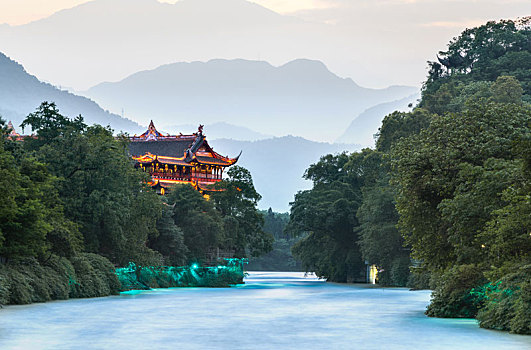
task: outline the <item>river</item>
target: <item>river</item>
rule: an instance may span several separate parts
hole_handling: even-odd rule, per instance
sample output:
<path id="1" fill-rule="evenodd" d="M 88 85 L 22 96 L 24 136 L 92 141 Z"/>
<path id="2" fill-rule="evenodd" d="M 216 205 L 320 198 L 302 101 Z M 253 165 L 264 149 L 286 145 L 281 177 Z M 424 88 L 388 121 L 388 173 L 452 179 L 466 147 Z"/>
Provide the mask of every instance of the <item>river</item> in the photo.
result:
<path id="1" fill-rule="evenodd" d="M 20 306 L 9 306 L 0 310 L 0 349 L 236 349 L 362 349 L 497 349 L 531 349 L 531 337 L 480 329 L 474 319 L 435 319 L 424 316 L 423 312 L 430 299 L 430 291 L 412 291 L 402 288 L 375 288 L 371 286 L 326 283 L 314 277 L 305 277 L 300 273 L 273 273 L 255 272 L 246 277 L 246 285 L 230 288 L 176 288 L 124 293 L 118 296 L 89 299 L 77 299 Z"/>

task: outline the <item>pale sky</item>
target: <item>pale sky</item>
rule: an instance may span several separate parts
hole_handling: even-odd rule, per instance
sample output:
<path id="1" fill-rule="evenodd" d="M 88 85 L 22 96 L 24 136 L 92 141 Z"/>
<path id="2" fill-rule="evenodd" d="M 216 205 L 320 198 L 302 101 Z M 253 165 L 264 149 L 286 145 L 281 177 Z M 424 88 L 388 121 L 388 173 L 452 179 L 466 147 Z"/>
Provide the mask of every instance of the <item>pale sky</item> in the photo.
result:
<path id="1" fill-rule="evenodd" d="M 70 8 L 83 3 L 88 2 L 88 0 L 0 0 L 0 23 L 6 23 L 12 25 L 18 25 L 28 23 L 35 20 L 46 17 L 62 9 Z M 324 0 L 252 0 L 256 3 L 280 13 L 289 13 L 304 10 L 327 8 L 335 6 L 332 2 Z M 179 0 L 159 0 L 159 2 L 174 3 Z"/>
<path id="2" fill-rule="evenodd" d="M 461 26 L 465 23 L 484 23 L 485 12 L 490 12 L 492 18 L 496 18 L 496 10 L 505 9 L 498 14 L 501 16 L 510 11 L 512 6 L 514 10 L 519 10 L 523 7 L 527 9 L 527 13 L 520 13 L 520 16 L 531 15 L 531 1 L 527 0 L 249 0 L 279 13 L 286 14 L 290 13 L 295 15 L 299 12 L 316 10 L 357 8 L 362 12 L 370 8 L 377 10 L 397 6 L 408 9 L 414 6 L 422 7 L 429 4 L 434 12 L 442 11 L 444 13 L 445 9 L 452 9 L 453 14 L 449 17 L 461 18 L 465 14 L 469 16 L 470 7 L 477 9 L 477 18 L 472 18 L 468 21 L 459 20 L 455 21 L 450 20 L 431 23 L 435 26 Z M 0 0 L 0 23 L 6 23 L 12 25 L 24 24 L 50 15 L 62 9 L 70 8 L 90 0 Z M 159 2 L 174 3 L 179 0 L 159 0 Z"/>

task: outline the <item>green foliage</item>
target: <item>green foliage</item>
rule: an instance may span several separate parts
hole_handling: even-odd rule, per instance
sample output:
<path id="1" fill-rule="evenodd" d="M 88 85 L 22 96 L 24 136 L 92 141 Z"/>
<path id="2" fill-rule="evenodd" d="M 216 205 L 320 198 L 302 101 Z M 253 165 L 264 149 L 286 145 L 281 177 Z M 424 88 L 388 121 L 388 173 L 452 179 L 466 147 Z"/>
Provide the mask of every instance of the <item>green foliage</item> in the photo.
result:
<path id="1" fill-rule="evenodd" d="M 232 166 L 227 173 L 229 178 L 215 185 L 219 191 L 212 194 L 211 200 L 224 219 L 225 234 L 223 238 L 223 246 L 227 248 L 235 250 L 235 256 L 240 257 L 252 256 L 257 257 L 272 250 L 273 236 L 262 231 L 263 217 L 257 208 L 257 204 L 261 197 L 254 187 L 252 177 L 248 170 L 239 166 Z"/>
<path id="2" fill-rule="evenodd" d="M 29 258 L 13 260 L 6 264 L 0 264 L 0 304 L 24 304 L 81 297 L 87 297 L 104 296 L 117 293 L 121 286 L 114 272 L 114 266 L 107 260 L 99 255 L 91 254 L 80 254 L 70 260 L 53 255 L 46 262 L 40 263 L 35 258 Z"/>
<path id="3" fill-rule="evenodd" d="M 188 249 L 184 243 L 184 235 L 182 229 L 176 225 L 173 216 L 173 211 L 171 207 L 165 204 L 163 207 L 162 217 L 157 222 L 157 230 L 159 234 L 158 236 L 150 239 L 149 243 L 149 247 L 161 253 L 164 259 L 164 265 L 177 266 L 183 266 L 186 262 L 186 256 L 188 253 Z"/>
<path id="4" fill-rule="evenodd" d="M 484 305 L 479 317 L 484 327 L 528 333 L 530 304 L 528 266 L 531 243 L 529 232 L 531 227 L 531 101 L 531 16 L 517 21 L 490 22 L 477 28 L 467 29 L 450 43 L 447 50 L 439 53 L 439 62 L 429 62 L 430 72 L 422 90 L 422 100 L 412 113 L 395 112 L 385 117 L 379 132 L 375 151 L 364 150 L 358 153 L 324 156 L 321 161 L 308 169 L 305 176 L 314 182 L 314 189 L 298 193 L 292 206 L 288 230 L 293 234 L 308 234 L 292 249 L 306 267 L 334 280 L 345 280 L 336 276 L 343 274 L 347 256 L 337 251 L 339 245 L 348 250 L 352 241 L 357 241 L 363 259 L 379 267 L 379 284 L 407 285 L 416 288 L 435 287 L 433 298 L 427 312 L 430 316 L 449 317 L 474 317 Z M 357 212 L 353 220 L 339 220 L 351 227 L 352 233 L 334 226 L 338 217 L 347 218 L 348 210 Z M 336 205 L 336 201 L 349 204 L 344 212 Z M 512 266 L 519 271 L 501 271 L 503 266 Z M 339 243 L 338 237 L 351 237 Z M 408 258 L 409 249 L 413 259 Z"/>
<path id="5" fill-rule="evenodd" d="M 35 152 L 36 157 L 47 165 L 50 172 L 59 178 L 56 185 L 63 205 L 66 218 L 76 223 L 83 235 L 85 250 L 101 254 L 120 264 L 125 264 L 129 261 L 137 261 L 143 263 L 161 261 L 160 255 L 147 248 L 145 244 L 150 236 L 156 235 L 156 220 L 161 214 L 161 204 L 156 195 L 142 185 L 146 175 L 132 167 L 131 160 L 127 154 L 125 140 L 114 138 L 111 130 L 97 125 L 88 127 L 83 122 L 81 116 L 73 120 L 61 115 L 55 105 L 45 102 L 23 122 L 23 126 L 30 126 L 38 137 L 23 143 L 26 150 Z M 60 249 L 70 251 L 63 246 L 70 241 L 63 237 L 68 225 L 59 225 L 53 238 L 63 243 Z"/>
<path id="6" fill-rule="evenodd" d="M 222 241 L 223 235 L 223 221 L 219 213 L 215 208 L 212 202 L 205 200 L 201 194 L 190 185 L 186 184 L 173 186 L 167 198 L 168 205 L 173 206 L 173 216 L 174 222 L 182 231 L 184 235 L 184 243 L 189 250 L 188 259 L 190 262 L 201 261 L 205 258 L 208 250 L 218 247 Z"/>
<path id="7" fill-rule="evenodd" d="M 377 135 L 376 148 L 378 151 L 387 153 L 392 149 L 390 148 L 403 138 L 407 137 L 414 134 L 418 134 L 420 131 L 428 126 L 432 116 L 425 110 L 417 107 L 412 113 L 394 112 L 388 115 L 383 119 L 382 124 L 378 131 Z"/>
<path id="8" fill-rule="evenodd" d="M 314 184 L 313 189 L 297 193 L 291 207 L 290 220 L 286 231 L 295 236 L 303 234 L 308 234 L 302 239 L 292 248 L 295 257 L 301 260 L 304 268 L 332 281 L 343 282 L 364 280 L 364 265 L 359 248 L 356 242 L 359 238 L 354 229 L 360 226 L 355 214 L 361 203 L 361 188 L 366 181 L 374 176 L 377 171 L 373 165 L 375 161 L 371 150 L 364 150 L 359 153 L 354 153 L 349 156 L 345 154 L 324 156 L 319 162 L 308 169 L 305 175 L 307 179 L 313 180 Z"/>
<path id="9" fill-rule="evenodd" d="M 473 264 L 467 265 L 455 265 L 442 274 L 437 281 L 437 287 L 433 293 L 431 302 L 427 309 L 426 314 L 433 317 L 456 318 L 474 318 L 481 307 L 482 307 L 485 300 L 483 293 L 474 292 L 473 289 L 481 286 L 485 284 L 486 280 L 483 274 L 483 270 L 478 266 Z"/>
<path id="10" fill-rule="evenodd" d="M 420 266 L 410 266 L 410 272 L 406 286 L 412 290 L 433 289 L 431 282 L 432 282 L 432 274 L 429 270 L 424 267 Z"/>
<path id="11" fill-rule="evenodd" d="M 529 311 L 529 306 L 531 303 L 531 265 L 526 261 L 517 263 L 510 262 L 505 264 L 490 276 L 495 282 L 488 284 L 485 289 L 486 306 L 480 310 L 477 317 L 481 327 L 508 331 L 521 334 L 531 334 L 531 315 Z"/>
<path id="12" fill-rule="evenodd" d="M 76 298 L 89 297 L 96 297 L 105 296 L 118 293 L 121 287 L 120 283 L 116 275 L 114 266 L 105 258 L 99 255 L 91 253 L 84 253 L 70 259 L 75 270 L 75 275 L 70 283 L 70 297 Z"/>
<path id="13" fill-rule="evenodd" d="M 58 109 L 55 103 L 45 101 L 37 108 L 36 112 L 29 114 L 20 126 L 24 129 L 29 126 L 33 132 L 37 134 L 38 138 L 29 138 L 25 144 L 30 145 L 31 148 L 36 149 L 73 131 L 83 131 L 87 126 L 84 122 L 83 118 L 80 116 L 72 120 L 60 114 Z"/>
<path id="14" fill-rule="evenodd" d="M 291 249 L 301 238 L 299 237 L 291 237 L 284 232 L 289 220 L 289 213 L 274 213 L 270 207 L 269 210 L 260 212 L 264 218 L 263 231 L 273 236 L 274 240 L 271 251 L 259 257 L 249 259 L 249 263 L 247 269 L 251 271 L 302 271 L 301 263 L 294 258 Z"/>
<path id="15" fill-rule="evenodd" d="M 80 238 L 76 225 L 64 217 L 63 210 L 56 187 L 58 182 L 48 171 L 45 165 L 29 155 L 16 150 L 11 141 L 7 139 L 6 128 L 2 128 L 2 132 L 0 136 L 0 183 L 4 191 L 0 207 L 0 255 L 8 259 L 15 257 L 42 257 L 49 251 L 64 256 L 70 256 L 81 247 Z M 4 122 L 0 118 L 0 127 Z"/>
<path id="16" fill-rule="evenodd" d="M 396 189 L 394 184 L 390 184 L 389 152 L 402 140 L 418 133 L 429 125 L 432 116 L 423 109 L 417 109 L 412 113 L 395 112 L 385 117 L 379 131 L 376 145 L 377 151 L 372 152 L 370 156 L 371 162 L 366 163 L 372 170 L 366 172 L 366 180 L 362 189 L 362 203 L 357 212 L 357 217 L 360 223 L 358 233 L 360 238 L 358 242 L 362 253 L 363 259 L 371 264 L 377 265 L 379 269 L 378 278 L 378 283 L 382 285 L 404 286 L 409 282 L 410 268 L 409 248 L 405 247 L 404 240 L 397 228 L 399 216 L 395 206 Z"/>
<path id="17" fill-rule="evenodd" d="M 186 266 L 176 267 L 165 266 L 153 267 L 146 267 L 138 266 L 132 263 L 124 268 L 117 269 L 116 273 L 121 284 L 123 290 L 156 288 L 181 287 L 228 287 L 232 285 L 243 283 L 243 279 L 244 275 L 242 267 L 243 261 L 236 259 L 239 262 L 232 261 L 226 264 L 215 267 Z"/>
<path id="18" fill-rule="evenodd" d="M 505 20 L 497 22 L 492 21 L 475 28 L 467 29 L 449 43 L 447 50 L 439 52 L 440 60 L 446 67 L 436 62 L 428 62 L 430 67 L 428 78 L 423 87 L 421 106 L 434 113 L 442 114 L 446 112 L 460 112 L 463 108 L 465 100 L 490 97 L 494 102 L 513 103 L 521 103 L 521 100 L 529 101 L 531 96 L 531 48 L 529 44 L 531 35 L 530 16 L 517 21 Z M 496 81 L 491 91 L 481 87 Z"/>
<path id="19" fill-rule="evenodd" d="M 515 157 L 512 150 L 516 141 L 526 135 L 531 117 L 531 111 L 527 108 L 512 104 L 487 103 L 459 114 L 449 114 L 431 119 L 430 126 L 417 136 L 406 139 L 397 146 L 393 153 L 393 179 L 398 186 L 397 205 L 400 216 L 401 230 L 413 250 L 413 256 L 433 268 L 444 268 L 455 263 L 472 263 L 481 257 L 481 243 L 476 237 L 490 218 L 490 212 L 503 204 L 499 199 L 501 192 L 514 181 L 511 165 Z"/>
<path id="20" fill-rule="evenodd" d="M 267 211 L 260 211 L 264 219 L 263 230 L 267 233 L 272 235 L 276 239 L 284 238 L 288 238 L 290 236 L 284 231 L 289 221 L 289 213 L 278 213 L 274 212 L 270 207 Z"/>
<path id="21" fill-rule="evenodd" d="M 443 276 L 433 280 L 436 290 L 428 311 L 429 315 L 447 317 L 472 317 L 484 305 L 478 316 L 483 327 L 508 330 L 521 333 L 529 332 L 529 318 L 523 315 L 531 306 L 526 290 L 527 286 L 523 281 L 527 275 L 517 266 L 526 266 L 531 249 L 530 230 L 531 207 L 529 179 L 531 175 L 531 111 L 528 104 L 531 100 L 531 48 L 529 44 L 531 36 L 530 17 L 516 22 L 510 21 L 490 22 L 482 26 L 466 30 L 449 44 L 447 52 L 439 52 L 442 64 L 431 62 L 429 76 L 423 88 L 421 107 L 441 116 L 433 116 L 428 127 L 415 136 L 403 139 L 392 150 L 393 162 L 392 183 L 397 186 L 397 206 L 400 219 L 400 229 L 420 266 L 409 283 L 418 284 L 424 272 Z M 482 288 L 480 282 L 485 275 L 491 283 Z M 512 266 L 520 272 L 507 271 L 504 266 Z"/>
<path id="22" fill-rule="evenodd" d="M 498 103 L 507 103 L 520 104 L 522 101 L 523 89 L 519 81 L 515 77 L 511 76 L 499 76 L 491 87 L 492 95 L 491 100 Z"/>
<path id="23" fill-rule="evenodd" d="M 398 214 L 395 208 L 394 194 L 393 189 L 384 178 L 378 183 L 372 186 L 367 186 L 362 189 L 363 201 L 357 213 L 357 216 L 360 223 L 359 232 L 359 243 L 363 259 L 379 267 L 378 280 L 379 284 L 397 286 L 405 286 L 407 282 L 409 274 L 409 250 L 403 246 L 403 240 L 396 226 L 398 221 Z"/>

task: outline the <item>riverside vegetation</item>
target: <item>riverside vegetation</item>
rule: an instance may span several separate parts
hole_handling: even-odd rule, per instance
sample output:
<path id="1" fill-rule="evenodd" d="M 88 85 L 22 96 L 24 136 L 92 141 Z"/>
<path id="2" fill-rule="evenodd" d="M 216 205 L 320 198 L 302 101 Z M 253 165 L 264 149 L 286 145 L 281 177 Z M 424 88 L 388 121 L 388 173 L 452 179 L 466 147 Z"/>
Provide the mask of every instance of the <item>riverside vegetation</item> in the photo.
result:
<path id="1" fill-rule="evenodd" d="M 98 125 L 87 126 L 81 117 L 70 119 L 60 114 L 55 104 L 45 102 L 24 120 L 22 127 L 31 127 L 36 137 L 27 138 L 22 142 L 11 139 L 5 122 L 0 120 L 0 187 L 3 191 L 0 205 L 0 304 L 20 304 L 78 297 L 93 297 L 115 294 L 123 289 L 115 273 L 115 266 L 125 266 L 132 262 L 138 266 L 177 266 L 201 262 L 209 248 L 218 247 L 234 251 L 236 257 L 257 256 L 270 250 L 273 238 L 262 230 L 263 218 L 256 206 L 260 196 L 254 188 L 251 175 L 245 168 L 234 166 L 228 172 L 228 178 L 219 184 L 225 191 L 215 193 L 208 202 L 190 185 L 175 186 L 168 196 L 161 197 L 145 184 L 149 176 L 135 168 L 127 152 L 127 137 L 113 137 L 112 130 Z"/>
<path id="2" fill-rule="evenodd" d="M 349 154 L 327 155 L 306 170 L 305 178 L 313 181 L 313 189 L 297 193 L 291 208 L 290 221 L 286 229 L 293 235 L 307 235 L 294 246 L 293 251 L 307 270 L 333 281 L 344 282 L 363 280 L 364 261 L 379 266 L 378 282 L 383 285 L 435 289 L 426 315 L 438 317 L 476 317 L 481 327 L 531 334 L 531 104 L 531 17 L 517 21 L 503 20 L 466 30 L 450 42 L 446 51 L 439 52 L 439 62 L 429 62 L 429 71 L 419 103 L 408 113 L 395 112 L 385 117 L 376 137 L 376 147 Z"/>

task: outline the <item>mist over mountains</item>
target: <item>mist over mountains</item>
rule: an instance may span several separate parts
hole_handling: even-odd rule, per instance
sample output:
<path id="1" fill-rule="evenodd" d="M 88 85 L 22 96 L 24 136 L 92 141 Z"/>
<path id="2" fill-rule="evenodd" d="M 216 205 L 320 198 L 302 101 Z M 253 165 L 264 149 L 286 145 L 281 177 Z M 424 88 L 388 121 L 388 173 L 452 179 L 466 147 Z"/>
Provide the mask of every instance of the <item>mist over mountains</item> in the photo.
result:
<path id="1" fill-rule="evenodd" d="M 321 142 L 315 142 L 292 136 L 287 136 L 255 141 L 239 141 L 224 139 L 219 139 L 208 142 L 219 154 L 233 156 L 243 152 L 237 164 L 249 169 L 253 177 L 254 185 L 263 198 L 259 203 L 259 209 L 267 209 L 271 206 L 275 211 L 282 212 L 289 211 L 289 202 L 293 202 L 296 191 L 312 188 L 312 182 L 302 179 L 303 175 L 308 166 L 318 161 L 321 156 L 332 153 L 338 153 L 346 151 L 351 152 L 361 149 L 359 145 L 334 144 Z M 206 136 L 210 141 L 209 130 L 205 129 Z"/>
<path id="2" fill-rule="evenodd" d="M 222 138 L 243 141 L 254 141 L 272 138 L 274 136 L 261 133 L 245 127 L 233 125 L 225 122 L 218 122 L 216 123 L 204 125 L 205 130 L 208 130 L 209 139 L 218 139 Z M 180 125 L 167 126 L 162 130 L 164 133 L 177 134 L 181 133 L 184 134 L 190 134 L 196 132 L 198 128 L 198 124 L 186 124 Z"/>
<path id="3" fill-rule="evenodd" d="M 135 122 L 105 111 L 95 102 L 85 97 L 75 95 L 51 85 L 40 81 L 34 76 L 27 73 L 22 65 L 12 60 L 0 52 L 0 116 L 7 120 L 11 120 L 16 129 L 28 114 L 34 111 L 44 101 L 55 102 L 61 113 L 72 118 L 80 114 L 85 118 L 86 123 L 90 124 L 97 123 L 105 126 L 110 125 L 114 128 L 116 132 L 125 131 L 134 133 L 144 129 Z"/>
<path id="4" fill-rule="evenodd" d="M 409 111 L 412 109 L 409 104 L 416 105 L 417 100 L 420 96 L 420 93 L 415 93 L 405 98 L 390 102 L 379 104 L 369 108 L 356 117 L 351 123 L 345 131 L 335 142 L 340 143 L 355 143 L 360 144 L 366 147 L 374 147 L 374 136 L 380 127 L 385 116 L 395 111 Z"/>
<path id="5" fill-rule="evenodd" d="M 263 133 L 279 136 L 290 134 L 318 141 L 332 141 L 341 135 L 357 114 L 374 105 L 403 98 L 417 91 L 414 87 L 395 86 L 384 89 L 369 89 L 361 87 L 349 78 L 341 78 L 329 71 L 322 62 L 304 59 L 295 60 L 278 67 L 262 61 L 214 59 L 207 62 L 177 63 L 165 65 L 152 70 L 138 72 L 119 82 L 99 84 L 83 93 L 98 102 L 111 111 L 118 112 L 124 108 L 129 117 L 145 124 L 154 118 L 161 127 L 178 124 L 188 124 L 192 121 L 208 123 L 223 122 L 247 127 Z"/>
<path id="6" fill-rule="evenodd" d="M 39 75 L 42 79 L 81 90 L 103 81 L 114 81 L 141 70 L 172 62 L 202 60 L 218 57 L 235 58 L 242 57 L 256 59 L 262 55 L 269 60 L 269 55 L 274 56 L 276 61 L 284 62 L 299 57 L 313 57 L 323 50 L 338 50 L 340 42 L 333 45 L 326 35 L 328 29 L 324 25 L 302 21 L 294 17 L 281 15 L 256 4 L 242 0 L 181 0 L 174 4 L 161 3 L 156 0 L 95 0 L 56 13 L 46 18 L 20 26 L 0 26 L 0 40 L 3 52 L 24 63 L 30 72 Z"/>

